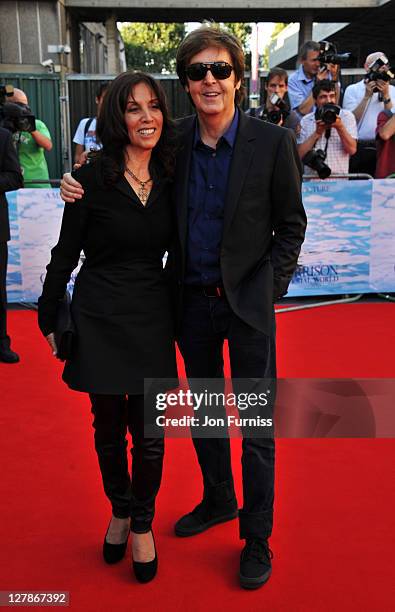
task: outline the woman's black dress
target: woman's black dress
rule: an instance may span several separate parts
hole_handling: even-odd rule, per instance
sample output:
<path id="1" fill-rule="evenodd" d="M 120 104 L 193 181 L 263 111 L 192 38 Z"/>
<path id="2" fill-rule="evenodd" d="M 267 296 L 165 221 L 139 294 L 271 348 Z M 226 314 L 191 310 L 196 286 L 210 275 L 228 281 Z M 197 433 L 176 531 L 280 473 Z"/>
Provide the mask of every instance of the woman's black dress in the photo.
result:
<path id="1" fill-rule="evenodd" d="M 74 390 L 100 394 L 135 394 L 144 392 L 143 378 L 160 378 L 175 379 L 177 375 L 174 340 L 174 320 L 169 282 L 162 264 L 163 255 L 170 247 L 175 229 L 168 178 L 154 182 L 147 204 L 143 206 L 124 176 L 112 188 L 105 188 L 101 176 L 101 163 L 95 161 L 72 174 L 84 187 L 84 198 L 65 206 L 59 240 L 53 250 L 39 304 L 39 325 L 44 336 L 54 331 L 57 301 L 63 296 L 72 271 L 78 264 L 81 250 L 84 250 L 85 260 L 75 282 L 72 304 L 72 313 L 77 332 L 77 341 L 73 356 L 65 365 L 63 379 Z"/>

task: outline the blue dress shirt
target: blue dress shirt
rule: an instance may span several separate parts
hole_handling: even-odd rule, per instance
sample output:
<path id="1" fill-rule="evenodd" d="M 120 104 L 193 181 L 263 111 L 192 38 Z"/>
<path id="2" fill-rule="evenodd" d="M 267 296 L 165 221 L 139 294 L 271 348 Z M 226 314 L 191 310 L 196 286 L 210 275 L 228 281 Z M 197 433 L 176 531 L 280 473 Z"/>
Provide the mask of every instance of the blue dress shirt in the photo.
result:
<path id="1" fill-rule="evenodd" d="M 187 257 L 186 276 L 185 280 L 186 284 L 206 286 L 215 285 L 221 285 L 220 256 L 220 246 L 223 232 L 224 212 L 230 165 L 239 122 L 238 109 L 236 109 L 232 123 L 224 135 L 220 138 L 215 149 L 203 143 L 200 136 L 198 121 L 196 123 L 189 181 Z"/>
<path id="2" fill-rule="evenodd" d="M 290 101 L 292 111 L 293 109 L 300 118 L 304 116 L 298 111 L 298 107 L 310 94 L 315 82 L 315 77 L 309 79 L 304 72 L 302 63 L 297 70 L 290 76 L 288 83 L 288 94 Z"/>

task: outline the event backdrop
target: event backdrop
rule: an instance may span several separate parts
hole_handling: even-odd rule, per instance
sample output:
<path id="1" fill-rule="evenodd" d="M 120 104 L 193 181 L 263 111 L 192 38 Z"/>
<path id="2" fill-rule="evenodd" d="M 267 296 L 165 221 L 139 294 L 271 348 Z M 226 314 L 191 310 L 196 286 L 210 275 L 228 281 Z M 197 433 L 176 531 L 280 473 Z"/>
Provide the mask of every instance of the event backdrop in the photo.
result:
<path id="1" fill-rule="evenodd" d="M 395 180 L 385 179 L 370 181 L 312 181 L 303 184 L 303 199 L 308 219 L 308 227 L 298 266 L 289 289 L 288 296 L 310 296 L 395 291 Z M 63 207 L 58 189 L 24 189 L 8 194 L 12 240 L 9 244 L 9 261 L 7 281 L 8 302 L 35 302 L 40 294 L 46 266 L 50 257 L 50 249 L 57 243 Z"/>

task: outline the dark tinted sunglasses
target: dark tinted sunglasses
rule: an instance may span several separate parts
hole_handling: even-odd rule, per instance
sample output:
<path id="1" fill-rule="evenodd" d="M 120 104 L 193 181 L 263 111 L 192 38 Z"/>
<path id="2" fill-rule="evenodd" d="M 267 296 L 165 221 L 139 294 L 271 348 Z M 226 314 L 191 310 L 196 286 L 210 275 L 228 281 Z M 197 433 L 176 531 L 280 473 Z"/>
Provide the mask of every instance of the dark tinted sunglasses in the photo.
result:
<path id="1" fill-rule="evenodd" d="M 223 80 L 229 78 L 232 72 L 233 68 L 231 65 L 226 62 L 222 61 L 218 61 L 216 62 L 196 63 L 188 65 L 185 71 L 188 78 L 193 81 L 199 81 L 204 79 L 209 69 L 210 70 L 214 78 L 219 80 Z"/>

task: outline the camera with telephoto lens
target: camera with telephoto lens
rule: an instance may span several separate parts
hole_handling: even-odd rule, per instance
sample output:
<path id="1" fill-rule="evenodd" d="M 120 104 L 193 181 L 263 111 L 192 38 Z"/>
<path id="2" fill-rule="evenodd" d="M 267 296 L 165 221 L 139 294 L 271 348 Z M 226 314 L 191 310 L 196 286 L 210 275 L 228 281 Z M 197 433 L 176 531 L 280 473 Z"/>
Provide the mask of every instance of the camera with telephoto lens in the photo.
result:
<path id="1" fill-rule="evenodd" d="M 269 98 L 271 104 L 278 108 L 268 111 L 267 109 L 263 109 L 259 116 L 262 119 L 268 122 L 275 124 L 279 124 L 281 120 L 285 121 L 289 115 L 289 111 L 288 106 L 281 97 L 274 93 Z"/>
<path id="2" fill-rule="evenodd" d="M 32 132 L 36 130 L 35 118 L 28 105 L 16 103 L 7 102 L 7 98 L 13 95 L 14 89 L 12 85 L 0 85 L 0 126 L 8 130 L 13 133 L 20 131 Z"/>
<path id="3" fill-rule="evenodd" d="M 387 82 L 395 78 L 394 74 L 392 73 L 391 68 L 388 62 L 388 58 L 383 54 L 378 58 L 371 63 L 368 67 L 368 72 L 364 80 L 366 83 L 381 80 Z M 372 92 L 378 92 L 379 90 L 375 87 Z"/>
<path id="4" fill-rule="evenodd" d="M 331 173 L 331 169 L 325 162 L 326 157 L 326 153 L 321 149 L 314 150 L 314 149 L 307 153 L 302 159 L 303 163 L 312 169 L 316 171 L 320 179 L 325 179 L 329 177 Z"/>
<path id="5" fill-rule="evenodd" d="M 338 105 L 331 103 L 327 103 L 316 109 L 315 114 L 315 119 L 323 121 L 325 124 L 329 126 L 336 122 L 336 119 L 339 114 L 341 109 Z"/>
<path id="6" fill-rule="evenodd" d="M 322 41 L 318 44 L 320 45 L 320 49 L 318 58 L 322 67 L 327 65 L 329 63 L 336 65 L 346 65 L 349 61 L 352 55 L 350 52 L 342 53 L 337 53 L 337 49 L 335 45 L 328 41 Z"/>

